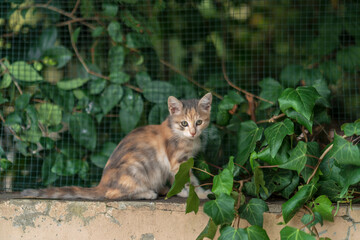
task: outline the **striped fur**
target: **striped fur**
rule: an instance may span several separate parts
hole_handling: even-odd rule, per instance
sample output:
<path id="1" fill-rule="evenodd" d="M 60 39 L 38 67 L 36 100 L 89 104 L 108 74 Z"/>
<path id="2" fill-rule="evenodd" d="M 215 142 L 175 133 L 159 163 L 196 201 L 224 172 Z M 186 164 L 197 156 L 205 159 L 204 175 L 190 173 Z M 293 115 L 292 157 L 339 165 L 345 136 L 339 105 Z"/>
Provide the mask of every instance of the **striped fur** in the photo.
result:
<path id="1" fill-rule="evenodd" d="M 42 189 L 38 190 L 32 189 L 27 189 L 22 192 L 23 196 L 28 197 L 49 198 L 72 199 L 78 198 L 83 199 L 97 200 L 102 199 L 156 199 L 159 194 L 166 194 L 167 190 L 166 184 L 168 180 L 172 183 L 181 163 L 194 156 L 201 149 L 200 135 L 203 130 L 209 125 L 212 97 L 213 96 L 209 93 L 199 100 L 179 100 L 174 97 L 170 96 L 168 100 L 168 105 L 170 114 L 166 120 L 160 125 L 150 125 L 137 128 L 127 135 L 119 144 L 113 152 L 104 168 L 102 177 L 99 185 L 93 188 L 84 188 L 72 186 L 66 187 Z M 200 198 L 206 198 L 208 192 L 199 187 L 196 190 Z M 186 197 L 188 193 L 186 188 L 178 195 Z M 198 181 L 193 175 L 190 180 L 197 185 Z"/>

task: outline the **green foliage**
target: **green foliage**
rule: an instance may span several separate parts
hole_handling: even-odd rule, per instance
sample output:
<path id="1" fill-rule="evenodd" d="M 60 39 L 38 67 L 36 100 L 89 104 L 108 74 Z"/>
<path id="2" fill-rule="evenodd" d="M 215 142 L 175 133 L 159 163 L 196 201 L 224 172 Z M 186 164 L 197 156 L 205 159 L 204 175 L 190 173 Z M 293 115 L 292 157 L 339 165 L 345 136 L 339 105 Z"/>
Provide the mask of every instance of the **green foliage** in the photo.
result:
<path id="1" fill-rule="evenodd" d="M 0 60 L 0 113 L 14 138 L 18 158 L 13 163 L 8 160 L 4 149 L 0 148 L 0 173 L 17 169 L 15 178 L 23 178 L 36 187 L 64 184 L 75 178 L 79 185 L 88 186 L 96 183 L 95 172 L 104 167 L 120 139 L 139 125 L 160 124 L 168 115 L 167 100 L 170 95 L 181 98 L 197 98 L 210 89 L 214 94 L 211 123 L 203 135 L 204 150 L 194 162 L 193 158 L 182 164 L 167 197 L 176 196 L 190 180 L 190 172 L 193 166 L 210 173 L 192 171 L 202 180 L 212 184 L 213 199 L 204 204 L 204 211 L 211 219 L 198 239 L 213 238 L 220 225 L 220 239 L 269 239 L 263 226 L 263 213 L 268 210 L 265 200 L 274 197 L 283 197 L 287 200 L 281 207 L 286 224 L 305 205 L 314 213 L 303 216 L 303 223 L 313 227 L 324 220 L 333 221 L 331 201 L 348 201 L 359 191 L 360 173 L 358 137 L 360 133 L 359 120 L 342 125 L 345 136 L 335 133 L 334 139 L 328 142 L 319 136 L 324 128 L 321 124 L 330 122 L 329 109 L 345 93 L 351 94 L 350 100 L 344 99 L 344 112 L 355 119 L 360 117 L 353 83 L 360 66 L 359 23 L 354 20 L 357 16 L 358 3 L 349 4 L 345 1 L 324 3 L 323 8 L 306 7 L 312 2 L 301 1 L 304 7 L 291 9 L 287 1 L 263 1 L 256 3 L 229 1 L 149 1 L 145 7 L 136 0 L 97 1 L 83 0 L 74 14 L 74 19 L 97 17 L 98 21 L 74 21 L 51 10 L 55 8 L 70 14 L 73 8 L 72 2 L 60 7 L 55 0 L 48 3 L 49 8 L 36 9 L 44 19 L 34 20 L 34 24 L 17 22 L 18 29 L 8 24 L 16 10 L 9 4 L 3 4 L 5 24 L 0 27 L 8 37 L 4 38 L 5 44 L 12 43 L 12 47 L 1 46 L 2 56 Z M 286 226 L 280 233 L 282 239 L 315 239 L 305 232 Z M 199 211 L 199 199 L 195 191 L 196 186 L 190 184 L 186 212 Z M 264 101 L 228 88 L 226 76 L 238 87 L 252 90 Z M 234 227 L 239 216 L 246 219 L 252 226 L 243 229 Z M 20 170 L 35 163 L 41 164 L 41 173 Z M 62 25 L 69 20 L 74 31 L 69 32 Z M 333 8 L 338 3 L 342 18 Z M 29 40 L 28 31 L 37 38 Z M 310 9 L 309 16 L 300 11 Z M 297 34 L 309 31 L 314 35 Z M 267 76 L 263 80 L 252 76 Z M 21 11 L 22 18 L 26 17 L 26 11 Z M 18 4 L 24 1 L 10 1 Z M 273 37 L 267 37 L 270 30 Z M 299 31 L 293 31 L 295 25 Z"/>

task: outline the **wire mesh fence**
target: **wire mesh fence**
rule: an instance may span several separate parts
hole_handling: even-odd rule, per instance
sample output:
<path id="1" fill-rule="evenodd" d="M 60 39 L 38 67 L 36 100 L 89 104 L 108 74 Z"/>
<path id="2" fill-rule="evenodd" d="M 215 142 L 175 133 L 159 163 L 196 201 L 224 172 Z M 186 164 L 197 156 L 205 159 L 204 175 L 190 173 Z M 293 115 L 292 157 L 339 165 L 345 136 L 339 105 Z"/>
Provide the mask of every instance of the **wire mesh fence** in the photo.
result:
<path id="1" fill-rule="evenodd" d="M 337 126 L 341 122 L 354 120 L 360 117 L 359 73 L 360 61 L 360 4 L 356 1 L 322 0 L 243 1 L 189 0 L 162 1 L 116 0 L 111 1 L 83 0 L 62 1 L 9 0 L 0 2 L 0 68 L 1 140 L 0 191 L 16 191 L 26 188 L 69 185 L 94 186 L 99 180 L 107 159 L 120 140 L 135 127 L 148 124 L 159 124 L 168 114 L 166 100 L 171 95 L 184 99 L 197 98 L 212 90 L 214 97 L 212 115 L 213 123 L 205 134 L 205 150 L 199 163 L 223 165 L 230 156 L 236 154 L 237 139 L 232 130 L 233 119 L 250 120 L 251 103 L 256 107 L 256 118 L 266 116 L 266 102 L 248 97 L 248 101 L 238 105 L 239 114 L 222 113 L 217 106 L 222 98 L 233 91 L 239 92 L 245 97 L 243 90 L 261 97 L 261 91 L 277 80 L 280 88 L 313 85 L 319 88 L 326 86 L 332 91 L 324 90 L 330 100 L 329 110 L 316 119 L 320 122 Z"/>

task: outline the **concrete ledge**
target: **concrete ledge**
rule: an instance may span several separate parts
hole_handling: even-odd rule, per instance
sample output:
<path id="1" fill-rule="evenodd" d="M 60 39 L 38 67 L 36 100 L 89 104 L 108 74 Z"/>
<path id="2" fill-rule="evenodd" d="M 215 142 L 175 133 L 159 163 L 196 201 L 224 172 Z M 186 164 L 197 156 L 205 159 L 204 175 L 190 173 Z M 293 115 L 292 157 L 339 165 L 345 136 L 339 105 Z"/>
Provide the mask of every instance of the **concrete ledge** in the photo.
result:
<path id="1" fill-rule="evenodd" d="M 154 240 L 167 240 L 171 239 L 188 240 L 195 239 L 207 224 L 208 218 L 200 209 L 197 215 L 193 213 L 185 214 L 185 200 L 176 198 L 166 201 L 162 200 L 152 201 L 120 201 L 104 202 L 22 199 L 4 198 L 4 194 L 0 200 L 0 239 L 15 240 L 19 239 L 44 240 L 60 239 L 113 240 Z M 318 228 L 321 237 L 328 237 L 333 240 L 354 239 L 360 239 L 360 206 L 353 206 L 352 211 L 346 206 L 342 206 L 339 211 L 333 223 L 327 223 L 323 226 Z M 280 239 L 279 231 L 284 227 L 276 224 L 282 221 L 281 212 L 281 205 L 269 203 L 270 212 L 264 214 L 264 227 L 271 239 Z M 289 224 L 290 226 L 301 227 L 302 225 L 300 221 L 302 214 L 297 214 Z M 246 220 L 241 220 L 241 227 L 249 226 Z"/>

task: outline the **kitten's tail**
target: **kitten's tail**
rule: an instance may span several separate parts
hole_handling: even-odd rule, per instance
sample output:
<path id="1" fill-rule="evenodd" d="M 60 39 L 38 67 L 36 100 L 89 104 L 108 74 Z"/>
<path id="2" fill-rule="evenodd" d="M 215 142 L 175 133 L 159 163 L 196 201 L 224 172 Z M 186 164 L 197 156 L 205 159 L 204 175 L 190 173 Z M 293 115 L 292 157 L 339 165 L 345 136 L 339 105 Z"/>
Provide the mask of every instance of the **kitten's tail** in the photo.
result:
<path id="1" fill-rule="evenodd" d="M 85 188 L 74 186 L 69 186 L 65 187 L 54 188 L 40 189 L 26 189 L 21 192 L 21 195 L 26 198 L 38 198 L 61 199 L 79 199 L 96 200 L 100 200 L 104 198 L 104 194 L 101 190 L 101 189 L 97 187 L 89 188 Z"/>

